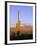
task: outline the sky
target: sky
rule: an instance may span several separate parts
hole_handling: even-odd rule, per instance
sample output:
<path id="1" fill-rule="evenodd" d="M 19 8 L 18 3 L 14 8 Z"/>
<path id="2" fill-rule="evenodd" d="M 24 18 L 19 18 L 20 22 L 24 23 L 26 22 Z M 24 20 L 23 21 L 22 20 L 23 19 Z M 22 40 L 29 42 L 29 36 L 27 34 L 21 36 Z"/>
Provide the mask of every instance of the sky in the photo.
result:
<path id="1" fill-rule="evenodd" d="M 12 26 L 17 23 L 18 17 L 18 12 L 19 10 L 19 15 L 20 23 L 23 24 L 32 25 L 33 23 L 33 7 L 31 6 L 22 6 L 14 5 L 10 5 L 9 13 L 10 15 L 10 25 Z"/>

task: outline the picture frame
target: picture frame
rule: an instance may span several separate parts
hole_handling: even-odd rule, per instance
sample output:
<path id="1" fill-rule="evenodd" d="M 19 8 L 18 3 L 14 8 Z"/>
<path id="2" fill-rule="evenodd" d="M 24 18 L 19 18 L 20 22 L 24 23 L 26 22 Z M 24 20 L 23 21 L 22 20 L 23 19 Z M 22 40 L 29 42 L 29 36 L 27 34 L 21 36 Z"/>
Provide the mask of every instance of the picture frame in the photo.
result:
<path id="1" fill-rule="evenodd" d="M 8 44 L 8 45 L 11 45 L 11 44 L 27 44 L 27 43 L 36 43 L 36 3 L 32 3 L 32 2 L 17 2 L 17 1 L 5 1 L 5 43 L 7 45 Z M 13 21 L 11 19 L 9 19 L 10 18 L 10 16 L 12 17 L 11 15 L 12 13 L 9 12 L 10 6 L 11 5 L 11 7 L 13 7 L 14 8 L 14 6 L 15 6 L 15 9 L 17 5 L 18 7 L 20 6 L 21 7 L 21 6 L 24 7 L 24 6 L 27 6 L 27 7 L 29 6 L 32 7 L 32 9 L 33 11 L 31 12 L 33 16 L 32 20 L 33 19 L 33 23 L 32 24 L 33 26 L 32 34 L 34 35 L 30 37 L 33 37 L 33 38 L 27 40 L 27 39 L 24 39 L 24 40 L 23 39 L 21 40 L 19 39 L 19 40 L 16 40 L 14 39 L 14 40 L 10 40 L 10 34 L 9 34 L 11 29 L 10 29 L 10 26 L 12 27 L 13 25 L 8 25 L 14 22 L 14 20 Z M 13 5 L 15 5 L 13 6 Z M 20 11 L 18 13 L 20 12 Z M 18 21 L 20 21 L 18 20 Z M 18 29 L 19 30 L 19 28 Z M 21 8 L 22 9 L 22 8 Z M 14 11 L 14 10 L 13 10 Z M 25 11 L 24 11 L 25 12 Z M 26 11 L 27 12 L 27 11 Z M 15 12 L 14 12 L 15 13 Z M 13 14 L 14 15 L 14 14 Z M 14 18 L 15 19 L 15 18 Z M 10 21 L 9 21 L 10 20 Z M 31 22 L 31 21 L 30 21 Z M 25 37 L 25 36 L 24 37 Z"/>

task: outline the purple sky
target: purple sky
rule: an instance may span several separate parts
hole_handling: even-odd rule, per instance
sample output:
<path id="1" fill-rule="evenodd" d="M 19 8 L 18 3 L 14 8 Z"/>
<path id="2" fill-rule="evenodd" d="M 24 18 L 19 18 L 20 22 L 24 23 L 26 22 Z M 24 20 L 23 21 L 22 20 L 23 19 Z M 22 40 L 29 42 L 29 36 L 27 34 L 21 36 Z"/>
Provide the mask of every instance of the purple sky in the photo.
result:
<path id="1" fill-rule="evenodd" d="M 33 7 L 31 6 L 20 6 L 14 5 L 10 5 L 10 10 L 9 8 L 10 12 L 9 10 L 10 14 L 10 24 L 11 26 L 17 23 L 18 17 L 18 10 L 19 12 L 19 17 L 20 21 L 23 25 L 24 24 L 30 25 L 28 24 L 32 25 L 33 19 Z"/>

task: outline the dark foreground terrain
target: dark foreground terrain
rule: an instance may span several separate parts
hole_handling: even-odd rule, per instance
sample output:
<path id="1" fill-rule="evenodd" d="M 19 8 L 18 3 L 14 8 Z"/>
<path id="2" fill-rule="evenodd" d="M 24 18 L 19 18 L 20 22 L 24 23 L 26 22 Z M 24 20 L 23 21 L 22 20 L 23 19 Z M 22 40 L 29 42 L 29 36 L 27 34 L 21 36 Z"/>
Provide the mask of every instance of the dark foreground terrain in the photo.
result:
<path id="1" fill-rule="evenodd" d="M 31 34 L 23 34 L 19 35 L 19 32 L 16 37 L 14 32 L 14 35 L 10 35 L 10 40 L 26 40 L 33 39 L 33 35 Z"/>

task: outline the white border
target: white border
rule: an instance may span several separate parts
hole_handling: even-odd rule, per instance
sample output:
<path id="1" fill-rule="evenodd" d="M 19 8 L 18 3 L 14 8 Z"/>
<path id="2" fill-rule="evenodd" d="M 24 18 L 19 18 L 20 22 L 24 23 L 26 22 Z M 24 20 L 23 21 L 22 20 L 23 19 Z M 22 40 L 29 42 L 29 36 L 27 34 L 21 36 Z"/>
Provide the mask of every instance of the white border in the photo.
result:
<path id="1" fill-rule="evenodd" d="M 35 4 L 28 4 L 16 3 L 7 3 L 7 20 L 8 18 L 7 23 L 7 29 L 8 27 L 7 32 L 8 35 L 7 36 L 7 42 L 8 44 L 13 43 L 22 43 L 31 42 L 35 42 Z M 9 21 L 9 9 L 10 5 L 14 5 L 25 6 L 33 6 L 33 40 L 20 40 L 10 41 L 10 31 L 8 30 L 10 30 L 9 26 L 10 28 Z"/>

